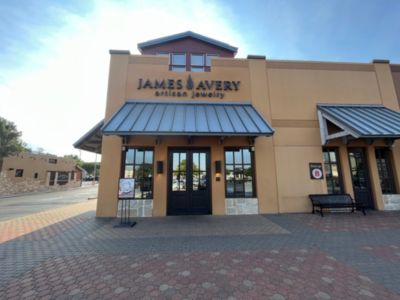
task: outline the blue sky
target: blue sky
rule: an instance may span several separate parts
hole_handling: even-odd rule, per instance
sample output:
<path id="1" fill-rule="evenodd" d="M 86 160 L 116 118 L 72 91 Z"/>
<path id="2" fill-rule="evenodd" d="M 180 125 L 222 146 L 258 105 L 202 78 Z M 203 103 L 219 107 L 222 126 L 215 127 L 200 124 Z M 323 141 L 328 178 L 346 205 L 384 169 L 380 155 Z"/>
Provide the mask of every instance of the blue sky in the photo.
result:
<path id="1" fill-rule="evenodd" d="M 214 1 L 197 0 L 193 1 L 176 0 L 164 1 L 107 1 L 3 0 L 0 5 L 0 115 L 14 122 L 23 133 L 23 139 L 34 147 L 41 147 L 49 152 L 60 155 L 79 152 L 71 147 L 75 141 L 102 118 L 104 114 L 109 60 L 108 49 L 128 49 L 133 53 L 137 53 L 136 44 L 151 39 L 188 30 L 197 32 L 239 47 L 238 57 L 245 57 L 249 54 L 265 55 L 270 59 L 370 62 L 373 58 L 390 59 L 392 63 L 400 63 L 400 0 L 320 0 L 230 1 L 226 0 Z M 84 160 L 93 160 L 93 156 L 83 153 Z"/>

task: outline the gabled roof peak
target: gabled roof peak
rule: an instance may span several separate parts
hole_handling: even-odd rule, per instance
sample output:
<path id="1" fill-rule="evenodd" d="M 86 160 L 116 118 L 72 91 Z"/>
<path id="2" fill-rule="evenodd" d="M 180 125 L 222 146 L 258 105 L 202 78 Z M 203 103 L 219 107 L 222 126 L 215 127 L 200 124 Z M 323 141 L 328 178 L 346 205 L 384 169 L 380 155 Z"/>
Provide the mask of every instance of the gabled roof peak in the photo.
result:
<path id="1" fill-rule="evenodd" d="M 236 53 L 238 49 L 238 48 L 222 42 L 202 35 L 196 33 L 191 31 L 188 31 L 184 32 L 159 38 L 140 43 L 138 44 L 138 48 L 141 53 L 142 49 L 157 45 L 162 44 L 173 41 L 186 38 L 191 38 L 199 40 L 216 46 L 227 50 Z"/>

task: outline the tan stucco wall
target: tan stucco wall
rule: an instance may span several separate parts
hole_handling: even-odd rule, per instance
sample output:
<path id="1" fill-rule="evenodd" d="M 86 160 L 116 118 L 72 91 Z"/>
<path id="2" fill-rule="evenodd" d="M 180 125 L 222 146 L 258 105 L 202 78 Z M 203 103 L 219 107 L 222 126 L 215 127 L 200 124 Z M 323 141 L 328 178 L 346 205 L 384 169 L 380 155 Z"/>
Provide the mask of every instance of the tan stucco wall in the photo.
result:
<path id="1" fill-rule="evenodd" d="M 69 172 L 76 171 L 75 167 L 76 163 L 74 160 L 66 158 L 54 156 L 54 155 L 39 154 L 27 153 L 20 153 L 20 154 L 4 158 L 2 169 L 2 171 L 8 178 L 14 182 L 18 182 L 26 180 L 27 178 L 32 179 L 39 182 L 40 184 L 45 185 L 49 171 L 65 172 Z M 23 169 L 23 177 L 15 177 L 15 173 L 17 169 Z M 49 163 L 49 159 L 57 159 L 57 164 Z M 34 174 L 38 172 L 38 178 L 34 179 Z"/>
<path id="2" fill-rule="evenodd" d="M 254 59 L 215 59 L 210 73 L 177 73 L 168 71 L 168 60 L 163 57 L 111 54 L 109 87 L 107 97 L 106 120 L 128 99 L 157 100 L 230 101 L 251 101 L 254 106 L 275 129 L 274 137 L 259 137 L 255 141 L 256 188 L 260 213 L 297 212 L 305 212 L 311 210 L 307 194 L 327 192 L 325 180 L 311 180 L 309 174 L 309 163 L 322 162 L 322 148 L 316 109 L 317 103 L 381 104 L 399 111 L 399 107 L 389 64 L 363 64 L 312 62 L 269 61 Z M 181 79 L 185 81 L 189 74 L 195 82 L 202 80 L 233 80 L 241 82 L 239 91 L 226 92 L 224 99 L 161 97 L 154 97 L 154 90 L 136 88 L 139 79 Z M 97 216 L 107 217 L 116 216 L 118 180 L 120 174 L 121 152 L 121 137 L 105 137 L 103 141 L 102 160 Z M 223 148 L 227 146 L 249 145 L 247 140 L 227 138 L 221 146 L 216 138 L 195 138 L 190 146 L 184 137 L 164 137 L 158 146 L 155 142 L 155 137 L 134 137 L 129 140 L 129 145 L 146 146 L 154 147 L 155 154 L 154 161 L 163 161 L 167 167 L 167 147 L 178 146 L 186 147 L 207 146 L 211 148 L 211 168 L 216 160 L 223 160 Z M 166 214 L 167 200 L 167 176 L 166 171 L 161 175 L 154 173 L 154 193 L 153 216 L 162 216 Z M 361 141 L 352 141 L 348 146 L 359 145 L 366 148 L 370 169 L 371 185 L 377 209 L 382 209 L 382 199 L 374 154 L 374 144 L 370 146 Z M 215 173 L 212 169 L 212 214 L 225 214 L 225 189 L 223 177 L 219 183 L 215 179 Z M 345 192 L 353 193 L 346 147 L 339 141 L 330 144 L 340 148 L 340 158 Z M 400 151 L 396 143 L 393 148 L 396 179 L 400 178 Z"/>

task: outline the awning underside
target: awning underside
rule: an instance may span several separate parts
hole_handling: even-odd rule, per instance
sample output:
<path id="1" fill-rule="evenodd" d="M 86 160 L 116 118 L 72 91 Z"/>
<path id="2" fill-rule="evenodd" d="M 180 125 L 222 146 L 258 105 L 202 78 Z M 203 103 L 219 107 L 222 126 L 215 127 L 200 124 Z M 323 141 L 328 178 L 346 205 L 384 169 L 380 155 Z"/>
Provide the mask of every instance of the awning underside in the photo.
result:
<path id="1" fill-rule="evenodd" d="M 356 105 L 322 104 L 318 104 L 318 117 L 320 125 L 322 143 L 325 144 L 330 140 L 338 138 L 354 138 L 375 139 L 380 138 L 392 140 L 400 138 L 400 113 L 387 108 L 382 105 Z M 332 124 L 341 130 L 334 132 L 329 132 L 329 125 Z"/>
<path id="2" fill-rule="evenodd" d="M 273 130 L 271 127 L 256 110 L 250 103 L 239 103 L 187 102 L 179 101 L 175 102 L 157 101 L 127 101 L 113 117 L 104 125 L 102 130 L 104 135 L 157 135 L 155 136 L 168 135 L 207 136 L 269 136 L 273 134 Z"/>
<path id="3" fill-rule="evenodd" d="M 78 149 L 96 153 L 101 154 L 102 138 L 102 134 L 101 129 L 104 124 L 103 120 L 97 124 L 83 136 L 76 142 L 75 142 L 73 146 Z"/>

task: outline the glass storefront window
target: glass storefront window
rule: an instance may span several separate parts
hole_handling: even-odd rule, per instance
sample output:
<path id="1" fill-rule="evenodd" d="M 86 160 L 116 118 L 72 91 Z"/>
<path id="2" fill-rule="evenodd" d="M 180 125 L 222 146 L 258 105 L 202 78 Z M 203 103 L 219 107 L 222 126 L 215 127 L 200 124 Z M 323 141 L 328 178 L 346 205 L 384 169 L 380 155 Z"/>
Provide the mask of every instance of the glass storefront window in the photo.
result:
<path id="1" fill-rule="evenodd" d="M 380 181 L 382 192 L 384 194 L 395 194 L 396 192 L 393 174 L 392 171 L 390 156 L 390 150 L 387 148 L 379 148 L 375 149 L 375 154 L 377 165 Z"/>
<path id="2" fill-rule="evenodd" d="M 153 191 L 153 150 L 149 149 L 145 149 L 129 148 L 125 153 L 124 165 L 122 169 L 124 178 L 135 178 L 135 186 L 134 199 L 151 199 Z"/>
<path id="3" fill-rule="evenodd" d="M 343 191 L 340 171 L 340 167 L 338 163 L 338 153 L 336 148 L 323 148 L 323 154 L 325 174 L 327 186 L 328 194 L 339 194 L 343 193 Z"/>
<path id="4" fill-rule="evenodd" d="M 256 196 L 254 185 L 254 170 L 253 163 L 254 165 L 253 153 L 247 148 L 240 148 L 238 149 L 225 149 L 225 173 L 226 197 L 233 198 L 251 198 Z"/>

